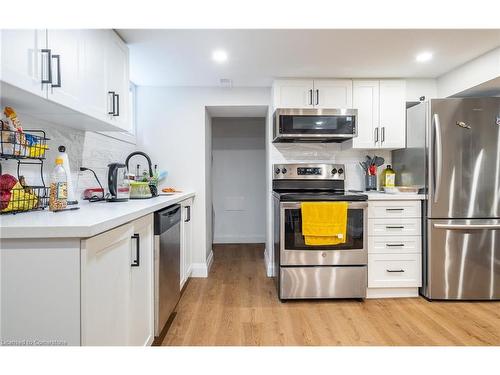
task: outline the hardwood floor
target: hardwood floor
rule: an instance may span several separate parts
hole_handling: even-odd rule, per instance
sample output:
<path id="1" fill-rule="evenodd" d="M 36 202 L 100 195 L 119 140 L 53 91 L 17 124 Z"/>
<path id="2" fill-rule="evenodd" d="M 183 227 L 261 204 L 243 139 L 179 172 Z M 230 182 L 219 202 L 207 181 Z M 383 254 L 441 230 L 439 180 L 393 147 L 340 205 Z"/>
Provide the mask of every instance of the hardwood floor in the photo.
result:
<path id="1" fill-rule="evenodd" d="M 265 276 L 263 245 L 216 245 L 214 249 L 214 263 L 207 279 L 195 278 L 191 279 L 177 307 L 177 315 L 163 341 L 163 345 L 386 345 L 500 345 L 500 302 L 429 302 L 422 298 L 388 299 L 357 301 L 346 300 L 322 301 L 296 301 L 281 303 L 277 298 L 273 280 Z"/>

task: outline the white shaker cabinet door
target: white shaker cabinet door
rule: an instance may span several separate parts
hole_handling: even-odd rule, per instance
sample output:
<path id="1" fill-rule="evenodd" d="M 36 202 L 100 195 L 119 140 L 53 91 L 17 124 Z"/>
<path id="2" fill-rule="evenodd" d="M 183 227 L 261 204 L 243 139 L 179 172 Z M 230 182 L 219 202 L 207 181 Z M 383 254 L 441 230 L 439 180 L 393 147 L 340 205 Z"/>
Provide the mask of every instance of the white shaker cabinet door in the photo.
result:
<path id="1" fill-rule="evenodd" d="M 357 127 L 358 133 L 357 137 L 353 138 L 353 148 L 368 149 L 378 147 L 379 141 L 379 134 L 377 134 L 379 123 L 379 80 L 355 80 L 353 83 L 353 108 L 358 109 L 357 122 Z"/>
<path id="2" fill-rule="evenodd" d="M 106 40 L 108 31 L 100 29 L 83 29 L 82 34 L 82 76 L 84 84 L 81 87 L 81 93 L 80 95 L 84 112 L 89 115 L 100 120 L 107 121 L 108 112 L 107 101 L 106 64 Z"/>
<path id="3" fill-rule="evenodd" d="M 380 80 L 380 148 L 393 149 L 404 148 L 406 145 L 406 85 L 404 80 Z"/>
<path id="4" fill-rule="evenodd" d="M 127 45 L 121 39 L 113 30 L 109 30 L 107 38 L 106 55 L 106 66 L 107 88 L 106 94 L 107 98 L 107 107 L 109 110 L 108 119 L 125 131 L 131 131 L 131 125 L 129 115 L 129 53 Z"/>
<path id="5" fill-rule="evenodd" d="M 309 79 L 292 79 L 288 80 L 276 80 L 273 87 L 274 95 L 274 108 L 313 108 L 313 81 Z"/>
<path id="6" fill-rule="evenodd" d="M 352 94 L 353 84 L 351 79 L 321 79 L 319 80 L 314 80 L 314 87 L 313 104 L 315 108 L 330 108 L 341 109 L 352 108 Z"/>
<path id="7" fill-rule="evenodd" d="M 181 224 L 181 243 L 180 266 L 180 289 L 182 289 L 191 274 L 192 250 L 192 211 L 193 198 L 181 202 L 182 211 Z"/>
<path id="8" fill-rule="evenodd" d="M 77 29 L 71 30 L 49 29 L 47 32 L 48 47 L 51 51 L 51 60 L 52 82 L 48 88 L 48 98 L 52 101 L 77 111 L 81 112 L 85 112 L 84 104 L 81 98 L 81 88 L 84 83 L 83 80 L 83 46 L 82 39 L 83 30 Z"/>
<path id="9" fill-rule="evenodd" d="M 93 237 L 82 241 L 81 260 L 81 284 L 82 304 L 81 331 L 82 345 L 127 345 L 129 341 L 129 328 L 130 316 L 129 312 L 131 276 L 131 248 L 134 229 L 130 223 Z"/>
<path id="10" fill-rule="evenodd" d="M 5 29 L 1 31 L 0 47 L 1 45 L 1 63 L 0 80 L 39 96 L 46 97 L 47 93 L 46 85 L 42 83 L 42 79 L 48 79 L 48 53 L 41 51 L 47 48 L 47 39 L 46 30 L 33 29 L 17 30 L 11 30 Z"/>
<path id="11" fill-rule="evenodd" d="M 137 346 L 144 346 L 149 345 L 153 342 L 154 336 L 154 301 L 153 290 L 154 286 L 153 273 L 153 215 L 149 214 L 133 222 L 134 232 L 132 243 L 131 265 L 130 269 L 131 275 L 130 304 L 129 331 L 130 330 L 128 345 Z"/>

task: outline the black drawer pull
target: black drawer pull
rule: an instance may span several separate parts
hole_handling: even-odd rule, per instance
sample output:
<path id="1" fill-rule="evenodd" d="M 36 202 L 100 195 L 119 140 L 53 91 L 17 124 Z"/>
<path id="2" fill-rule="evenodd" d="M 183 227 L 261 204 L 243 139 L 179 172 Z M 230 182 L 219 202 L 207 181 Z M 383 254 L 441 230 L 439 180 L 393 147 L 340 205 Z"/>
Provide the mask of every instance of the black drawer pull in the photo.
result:
<path id="1" fill-rule="evenodd" d="M 386 229 L 404 229 L 404 226 L 386 226 Z"/>
<path id="2" fill-rule="evenodd" d="M 387 247 L 403 247 L 406 245 L 402 244 L 386 244 Z"/>
<path id="3" fill-rule="evenodd" d="M 386 211 L 404 211 L 404 208 L 386 208 Z"/>
<path id="4" fill-rule="evenodd" d="M 396 270 L 391 270 L 387 269 L 386 271 L 390 273 L 401 273 L 406 272 L 402 269 Z"/>
<path id="5" fill-rule="evenodd" d="M 136 258 L 131 265 L 131 267 L 139 267 L 140 265 L 140 235 L 138 234 L 134 234 L 131 238 L 136 240 Z"/>

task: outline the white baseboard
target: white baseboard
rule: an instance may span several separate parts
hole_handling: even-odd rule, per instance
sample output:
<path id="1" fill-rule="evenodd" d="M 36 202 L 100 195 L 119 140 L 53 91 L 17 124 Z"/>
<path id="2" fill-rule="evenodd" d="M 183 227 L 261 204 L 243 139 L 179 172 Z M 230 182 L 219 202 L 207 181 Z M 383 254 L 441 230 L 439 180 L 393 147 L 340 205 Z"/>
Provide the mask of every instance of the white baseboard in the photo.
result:
<path id="1" fill-rule="evenodd" d="M 367 288 L 367 299 L 378 298 L 410 298 L 419 296 L 419 292 L 418 288 Z"/>
<path id="2" fill-rule="evenodd" d="M 204 278 L 208 277 L 209 271 L 213 263 L 213 251 L 211 251 L 208 256 L 206 262 L 194 263 L 192 264 L 191 269 L 191 276 L 189 277 L 198 278 Z"/>
<path id="3" fill-rule="evenodd" d="M 217 236 L 217 234 L 214 238 L 214 244 L 230 244 L 237 243 L 235 244 L 246 243 L 264 243 L 265 241 L 265 236 L 261 235 L 243 236 L 233 235 L 235 236 L 229 235 Z"/>
<path id="4" fill-rule="evenodd" d="M 266 248 L 264 252 L 265 261 L 266 269 L 266 273 L 268 277 L 273 277 L 274 275 L 274 263 L 272 258 L 271 258 L 269 253 Z"/>

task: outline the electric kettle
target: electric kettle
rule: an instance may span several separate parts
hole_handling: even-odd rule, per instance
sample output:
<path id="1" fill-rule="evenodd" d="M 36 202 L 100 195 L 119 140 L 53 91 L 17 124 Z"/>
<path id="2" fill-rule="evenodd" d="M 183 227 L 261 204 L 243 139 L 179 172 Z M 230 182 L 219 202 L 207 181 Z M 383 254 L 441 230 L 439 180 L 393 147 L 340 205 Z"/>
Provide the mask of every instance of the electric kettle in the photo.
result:
<path id="1" fill-rule="evenodd" d="M 112 202 L 126 201 L 129 199 L 130 191 L 129 181 L 126 177 L 127 169 L 125 164 L 121 163 L 112 163 L 108 165 L 108 183 L 109 197 L 105 200 Z"/>

